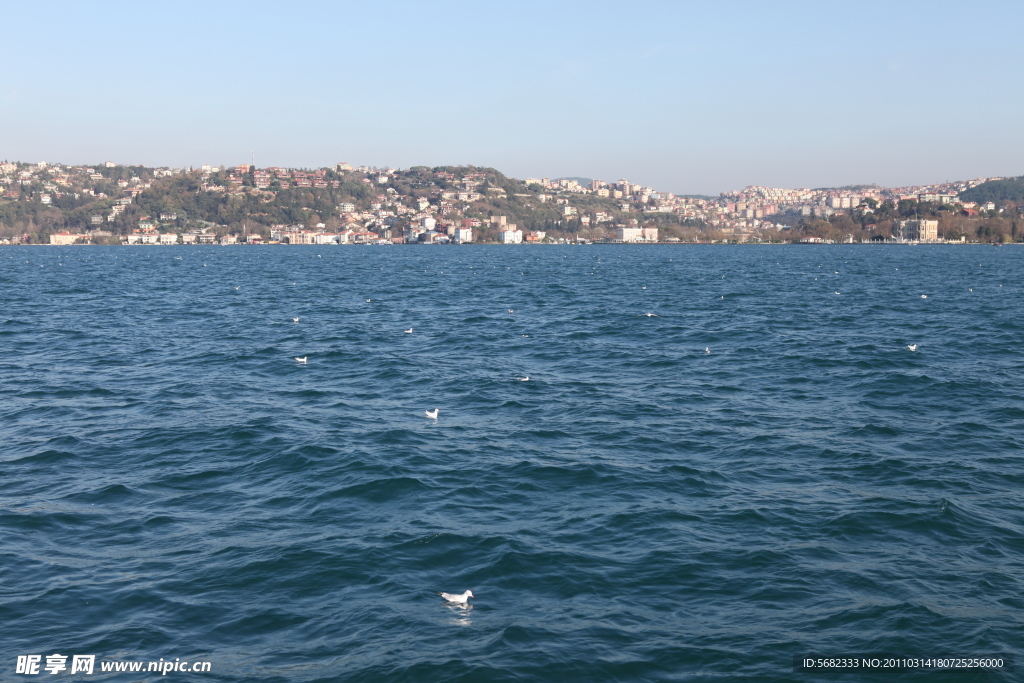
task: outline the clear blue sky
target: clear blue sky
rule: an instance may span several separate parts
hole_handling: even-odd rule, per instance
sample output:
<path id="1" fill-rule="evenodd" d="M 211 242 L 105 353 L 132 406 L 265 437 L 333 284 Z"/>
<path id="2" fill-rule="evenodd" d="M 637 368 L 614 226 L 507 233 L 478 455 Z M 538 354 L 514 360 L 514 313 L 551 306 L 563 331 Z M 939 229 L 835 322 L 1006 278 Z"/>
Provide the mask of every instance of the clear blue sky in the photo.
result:
<path id="1" fill-rule="evenodd" d="M 113 161 L 151 165 L 233 164 L 246 162 L 254 149 L 258 166 L 322 166 L 342 161 L 379 166 L 466 164 L 492 166 L 514 176 L 580 176 L 637 182 L 680 193 L 716 193 L 753 184 L 801 188 L 875 182 L 891 185 L 1024 173 L 1024 4 L 1018 0 L 846 2 L 761 1 L 505 2 L 245 2 L 2 2 L 4 66 L 0 75 L 0 158 L 71 163 Z"/>

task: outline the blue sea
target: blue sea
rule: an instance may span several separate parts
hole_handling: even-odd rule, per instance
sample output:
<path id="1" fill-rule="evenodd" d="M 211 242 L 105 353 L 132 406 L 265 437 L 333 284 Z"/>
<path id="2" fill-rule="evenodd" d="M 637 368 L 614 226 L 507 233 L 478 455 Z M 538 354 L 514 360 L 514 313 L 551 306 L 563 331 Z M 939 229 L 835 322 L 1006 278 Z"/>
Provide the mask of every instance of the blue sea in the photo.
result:
<path id="1" fill-rule="evenodd" d="M 0 680 L 152 680 L 301 682 L 1021 680 L 1021 674 L 989 671 L 795 672 L 793 658 L 809 654 L 985 655 L 1021 653 L 1024 641 L 1024 248 L 1009 246 L 524 246 L 437 247 L 0 247 L 0 622 L 3 626 Z M 210 662 L 208 673 L 100 672 L 101 662 L 160 661 Z M 68 655 L 67 671 L 16 674 L 18 656 Z M 70 673 L 73 655 L 95 655 L 94 674 Z M 469 608 L 447 604 L 435 591 L 475 594 Z"/>

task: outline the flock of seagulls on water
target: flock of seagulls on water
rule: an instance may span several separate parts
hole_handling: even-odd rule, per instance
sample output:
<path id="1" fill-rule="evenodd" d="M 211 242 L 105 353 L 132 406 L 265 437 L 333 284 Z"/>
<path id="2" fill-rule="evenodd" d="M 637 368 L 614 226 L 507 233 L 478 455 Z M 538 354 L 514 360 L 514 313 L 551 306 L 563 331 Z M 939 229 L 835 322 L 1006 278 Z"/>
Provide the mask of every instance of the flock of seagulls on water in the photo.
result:
<path id="1" fill-rule="evenodd" d="M 467 590 L 466 594 L 460 595 L 455 595 L 444 593 L 438 593 L 451 602 L 466 604 L 466 595 L 473 597 L 471 592 Z M 431 411 L 426 409 L 424 412 L 425 417 L 429 419 L 437 420 L 440 409 L 437 408 Z M 299 364 L 307 364 L 308 356 L 296 357 L 293 359 Z M 515 380 L 523 382 L 529 381 L 531 377 L 527 376 L 515 376 Z M 906 347 L 912 352 L 916 352 L 919 344 L 911 344 Z M 652 313 L 645 313 L 638 317 L 661 317 L 656 314 Z M 705 347 L 705 355 L 712 355 L 710 347 Z M 403 333 L 410 334 L 414 332 L 413 328 L 405 329 Z M 292 317 L 294 323 L 300 323 L 300 317 Z M 514 314 L 514 309 L 506 309 L 509 314 Z M 927 298 L 927 295 L 922 294 L 920 298 Z M 837 291 L 834 293 L 839 296 L 840 292 Z M 521 337 L 529 337 L 529 335 L 525 334 Z M 371 299 L 366 299 L 366 302 L 371 302 Z M 973 291 L 972 288 L 967 291 Z M 645 285 L 642 289 L 646 289 Z"/>
<path id="2" fill-rule="evenodd" d="M 460 607 L 470 607 L 469 601 L 476 598 L 470 589 L 462 593 L 456 593 L 436 592 L 450 605 Z M 439 417 L 440 407 L 432 410 L 424 410 L 424 416 L 428 419 L 437 421 Z M 308 361 L 308 355 L 294 358 L 295 363 L 302 365 L 306 365 Z M 909 352 L 916 353 L 920 345 L 915 343 L 905 345 Z M 531 380 L 529 375 L 515 377 L 514 379 L 521 382 L 527 382 Z M 653 313 L 645 313 L 636 317 L 661 317 Z M 300 323 L 301 317 L 292 317 L 291 320 L 296 324 Z M 507 308 L 507 312 L 510 316 L 515 314 L 515 309 Z M 710 347 L 706 347 L 704 352 L 707 356 L 712 354 Z M 409 328 L 403 331 L 408 335 L 413 333 L 413 328 Z M 928 299 L 928 294 L 920 294 L 920 299 Z M 241 289 L 242 285 L 232 287 L 236 292 Z M 946 502 L 944 501 L 941 509 L 946 510 Z M 371 303 L 373 299 L 367 298 L 365 303 Z M 834 295 L 841 295 L 841 291 L 835 291 Z M 521 337 L 529 337 L 530 335 L 524 333 Z M 642 290 L 647 290 L 647 285 L 641 287 Z M 175 260 L 183 260 L 179 255 Z M 968 288 L 968 292 L 973 292 L 973 288 Z M 204 262 L 203 267 L 208 267 Z M 837 275 L 840 271 L 834 271 Z M 998 287 L 1004 287 L 1001 283 Z M 724 295 L 719 299 L 725 299 Z"/>
<path id="3" fill-rule="evenodd" d="M 454 594 L 439 592 L 438 595 L 442 596 L 449 604 L 467 606 L 469 599 L 474 597 L 471 590 L 460 594 Z M 439 417 L 440 407 L 432 410 L 424 410 L 425 418 L 436 421 Z M 298 364 L 307 364 L 308 356 L 294 358 Z M 530 381 L 529 375 L 514 377 L 516 381 L 525 382 Z M 919 344 L 908 344 L 907 349 L 911 352 L 916 352 Z M 654 313 L 644 313 L 637 317 L 661 317 Z M 711 347 L 705 347 L 705 355 L 712 355 Z M 507 312 L 510 316 L 515 314 L 515 309 L 507 308 Z M 414 328 L 403 330 L 407 334 L 413 334 Z M 294 323 L 300 323 L 300 317 L 292 317 Z M 929 296 L 925 294 L 921 294 L 920 298 L 925 299 Z M 834 295 L 841 295 L 840 291 L 835 291 Z M 371 303 L 373 299 L 367 298 L 366 302 Z M 641 289 L 646 290 L 648 286 L 642 286 Z M 973 293 L 973 288 L 967 290 Z M 521 337 L 530 337 L 525 334 Z M 241 286 L 233 288 L 238 290 Z M 725 299 L 724 295 L 719 299 Z"/>

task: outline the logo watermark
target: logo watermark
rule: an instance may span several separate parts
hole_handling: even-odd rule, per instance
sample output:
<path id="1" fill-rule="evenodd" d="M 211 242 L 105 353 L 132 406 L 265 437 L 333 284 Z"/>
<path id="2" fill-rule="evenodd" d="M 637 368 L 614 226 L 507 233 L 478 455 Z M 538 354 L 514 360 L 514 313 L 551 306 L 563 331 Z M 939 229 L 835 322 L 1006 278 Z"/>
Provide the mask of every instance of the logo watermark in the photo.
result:
<path id="1" fill-rule="evenodd" d="M 64 673 L 89 675 L 99 672 L 103 673 L 112 672 L 159 673 L 163 675 L 179 672 L 202 673 L 211 672 L 211 661 L 182 661 L 179 657 L 173 660 L 161 658 L 157 661 L 147 661 L 97 660 L 97 655 L 64 655 L 55 653 L 50 655 L 18 655 L 16 661 L 15 674 L 36 675 L 44 674 L 55 675 Z"/>

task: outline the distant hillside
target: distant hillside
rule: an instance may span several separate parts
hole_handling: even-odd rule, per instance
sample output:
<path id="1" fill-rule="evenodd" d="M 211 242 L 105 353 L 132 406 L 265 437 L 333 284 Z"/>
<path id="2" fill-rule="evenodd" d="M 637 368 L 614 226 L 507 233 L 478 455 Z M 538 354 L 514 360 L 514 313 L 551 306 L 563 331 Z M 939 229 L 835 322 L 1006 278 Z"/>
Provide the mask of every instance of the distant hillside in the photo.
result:
<path id="1" fill-rule="evenodd" d="M 852 192 L 859 192 L 869 190 L 880 189 L 879 185 L 873 183 L 871 184 L 866 184 L 852 185 L 837 187 L 831 187 L 815 188 L 816 191 L 830 191 L 834 190 Z"/>
<path id="2" fill-rule="evenodd" d="M 1024 203 L 1024 176 L 1020 177 L 986 182 L 959 194 L 961 200 L 969 202 L 999 202 L 1003 200 L 1007 200 L 1017 203 Z"/>
<path id="3" fill-rule="evenodd" d="M 515 224 L 523 233 L 542 232 L 554 238 L 579 235 L 597 239 L 612 237 L 619 225 L 658 227 L 667 233 L 702 223 L 704 217 L 694 210 L 683 216 L 675 199 L 645 195 L 638 186 L 626 197 L 603 196 L 573 188 L 529 186 L 492 168 L 468 166 L 413 167 L 403 170 L 348 166 L 307 170 L 274 167 L 258 169 L 249 165 L 176 169 L 120 166 L 112 163 L 88 167 L 51 164 L 0 163 L 0 238 L 46 242 L 49 235 L 64 231 L 101 230 L 103 238 L 119 244 L 121 237 L 149 231 L 177 234 L 211 229 L 215 235 L 259 234 L 269 239 L 273 231 L 291 227 L 332 232 L 369 231 L 394 237 L 424 234 L 431 228 L 450 229 L 471 227 L 476 241 L 497 241 L 501 224 Z M 579 182 L 591 183 L 589 178 L 573 178 Z"/>

